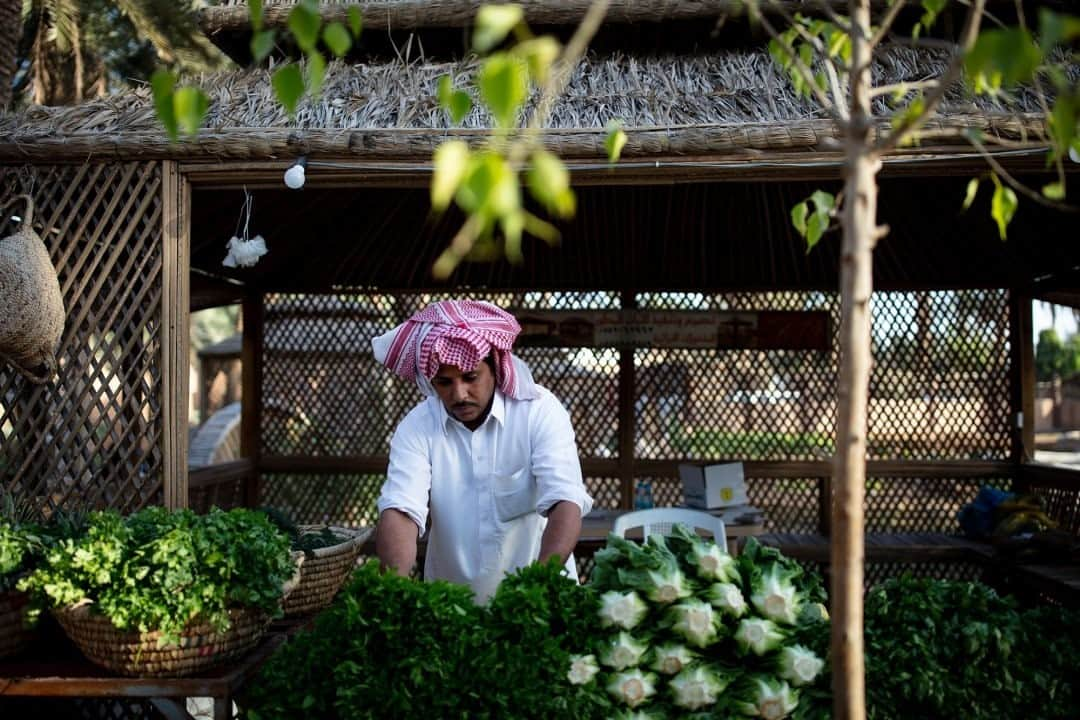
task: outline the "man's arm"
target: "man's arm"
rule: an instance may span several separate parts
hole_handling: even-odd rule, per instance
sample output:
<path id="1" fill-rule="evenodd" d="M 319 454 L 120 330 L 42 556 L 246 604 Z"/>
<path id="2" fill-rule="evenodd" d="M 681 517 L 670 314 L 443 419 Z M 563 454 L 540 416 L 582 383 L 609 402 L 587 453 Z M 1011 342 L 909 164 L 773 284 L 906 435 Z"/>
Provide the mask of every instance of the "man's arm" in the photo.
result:
<path id="1" fill-rule="evenodd" d="M 540 562 L 545 562 L 551 557 L 557 555 L 563 563 L 574 550 L 579 538 L 582 524 L 580 508 L 574 503 L 569 501 L 560 501 L 549 510 L 548 522 L 542 537 L 539 558 Z"/>
<path id="2" fill-rule="evenodd" d="M 417 524 L 405 513 L 391 508 L 382 512 L 379 518 L 376 534 L 376 551 L 383 568 L 392 568 L 401 576 L 409 576 L 416 561 L 418 532 Z"/>

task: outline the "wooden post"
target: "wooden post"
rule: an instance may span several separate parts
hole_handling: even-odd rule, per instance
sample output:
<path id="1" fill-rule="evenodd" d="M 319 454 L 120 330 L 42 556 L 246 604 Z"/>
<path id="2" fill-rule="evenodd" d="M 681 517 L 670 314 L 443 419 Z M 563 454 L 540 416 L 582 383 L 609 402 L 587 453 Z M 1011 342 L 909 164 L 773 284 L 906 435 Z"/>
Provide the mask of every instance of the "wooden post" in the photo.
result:
<path id="1" fill-rule="evenodd" d="M 164 504 L 170 508 L 185 508 L 188 504 L 188 468 L 189 358 L 190 347 L 189 334 L 190 310 L 189 273 L 190 211 L 191 197 L 190 186 L 174 161 L 163 161 L 162 169 L 163 228 L 162 307 L 161 331 L 162 365 L 163 470 Z"/>
<path id="2" fill-rule="evenodd" d="M 1010 363 L 1010 425 L 1012 436 L 1010 459 L 1017 466 L 1034 458 L 1035 388 L 1034 348 L 1032 318 L 1032 297 L 1013 290 L 1009 295 L 1009 329 L 1011 354 Z M 1013 479 L 1020 477 L 1018 467 Z"/>
<path id="3" fill-rule="evenodd" d="M 261 292 L 253 291 L 246 294 L 242 306 L 243 322 L 242 349 L 241 436 L 241 456 L 251 461 L 253 470 L 244 485 L 244 504 L 248 507 L 258 507 L 261 490 L 261 450 L 263 355 L 264 299 Z"/>
<path id="4" fill-rule="evenodd" d="M 636 450 L 635 443 L 636 428 L 634 407 L 635 395 L 635 377 L 634 356 L 635 352 L 633 348 L 620 348 L 619 353 L 618 398 L 619 416 L 618 428 L 619 446 L 619 470 L 621 493 L 621 508 L 631 510 L 634 506 L 634 463 Z M 627 310 L 636 308 L 636 293 L 631 290 L 623 290 L 621 294 L 621 308 Z"/>

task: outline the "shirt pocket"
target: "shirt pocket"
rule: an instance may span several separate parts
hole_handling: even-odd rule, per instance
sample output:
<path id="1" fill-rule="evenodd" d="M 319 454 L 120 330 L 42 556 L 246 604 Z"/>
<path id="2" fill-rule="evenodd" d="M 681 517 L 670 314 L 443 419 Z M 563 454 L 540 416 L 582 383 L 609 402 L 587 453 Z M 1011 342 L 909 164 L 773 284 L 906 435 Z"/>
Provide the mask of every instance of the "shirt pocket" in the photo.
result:
<path id="1" fill-rule="evenodd" d="M 527 467 L 508 473 L 496 473 L 494 477 L 493 490 L 496 515 L 500 522 L 506 523 L 536 511 L 536 499 L 535 484 Z"/>

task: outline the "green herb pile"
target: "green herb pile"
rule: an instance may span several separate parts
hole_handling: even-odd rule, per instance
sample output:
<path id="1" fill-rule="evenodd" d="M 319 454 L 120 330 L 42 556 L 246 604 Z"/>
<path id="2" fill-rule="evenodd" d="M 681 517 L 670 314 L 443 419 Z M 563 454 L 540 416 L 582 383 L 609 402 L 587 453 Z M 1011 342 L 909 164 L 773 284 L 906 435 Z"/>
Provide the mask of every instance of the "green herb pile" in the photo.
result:
<path id="1" fill-rule="evenodd" d="M 676 525 L 670 537 L 652 536 L 643 545 L 610 535 L 607 547 L 596 554 L 591 584 L 601 595 L 597 623 L 606 630 L 593 655 L 575 658 L 571 671 L 575 681 L 607 692 L 618 709 L 614 718 L 824 717 L 831 702 L 825 662 L 829 631 L 820 578 L 778 552 L 752 541 L 737 559 L 684 526 Z"/>
<path id="2" fill-rule="evenodd" d="M 302 531 L 288 514 L 280 509 L 272 507 L 263 507 L 258 509 L 264 513 L 275 526 L 289 537 L 291 548 L 304 553 L 307 558 L 313 557 L 313 551 L 317 549 L 334 546 L 345 542 L 348 538 L 334 533 L 329 527 L 323 527 L 318 530 Z"/>
<path id="3" fill-rule="evenodd" d="M 31 525 L 13 522 L 0 517 L 0 593 L 9 591 L 15 587 L 16 582 L 21 576 L 44 552 L 44 541 L 39 529 Z"/>
<path id="4" fill-rule="evenodd" d="M 477 606 L 468 587 L 439 581 L 425 583 L 381 572 L 375 560 L 361 567 L 330 609 L 321 614 L 312 630 L 297 635 L 263 667 L 240 700 L 246 719 L 304 718 L 360 720 L 370 718 L 607 718 L 609 704 L 604 696 L 571 684 L 567 676 L 571 655 L 589 646 L 594 636 L 595 595 L 560 574 L 560 564 L 533 565 L 504 580 L 487 606 Z"/>
<path id="5" fill-rule="evenodd" d="M 226 512 L 216 509 L 205 515 L 150 507 L 124 518 L 112 511 L 90 513 L 83 534 L 59 540 L 46 551 L 44 560 L 19 586 L 33 593 L 38 602 L 58 608 L 89 599 L 95 611 L 109 618 L 117 628 L 163 632 L 162 643 L 175 642 L 186 625 L 194 619 L 205 620 L 221 631 L 228 627 L 230 607 L 250 607 L 277 614 L 283 584 L 295 572 L 287 539 L 259 512 L 239 509 Z"/>
<path id="6" fill-rule="evenodd" d="M 867 669 L 867 709 L 870 720 L 908 720 L 912 718 L 1023 719 L 1080 718 L 1080 613 L 1070 609 L 1050 606 L 1020 611 L 1012 599 L 999 597 L 992 589 L 979 583 L 903 578 L 883 582 L 868 595 L 865 604 L 865 646 Z"/>

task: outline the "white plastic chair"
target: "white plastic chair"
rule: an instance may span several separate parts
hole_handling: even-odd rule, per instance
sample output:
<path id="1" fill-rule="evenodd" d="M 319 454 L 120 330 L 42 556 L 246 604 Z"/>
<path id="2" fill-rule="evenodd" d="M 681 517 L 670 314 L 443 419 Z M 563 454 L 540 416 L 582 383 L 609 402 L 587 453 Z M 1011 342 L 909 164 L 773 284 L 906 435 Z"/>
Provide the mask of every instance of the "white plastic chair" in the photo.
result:
<path id="1" fill-rule="evenodd" d="M 701 528 L 711 532 L 716 543 L 722 551 L 727 552 L 726 532 L 723 520 L 706 512 L 684 508 L 662 507 L 628 512 L 616 517 L 612 530 L 617 536 L 624 537 L 629 528 L 643 527 L 643 535 L 646 540 L 651 534 L 669 535 L 673 525 L 681 523 L 693 529 Z"/>

